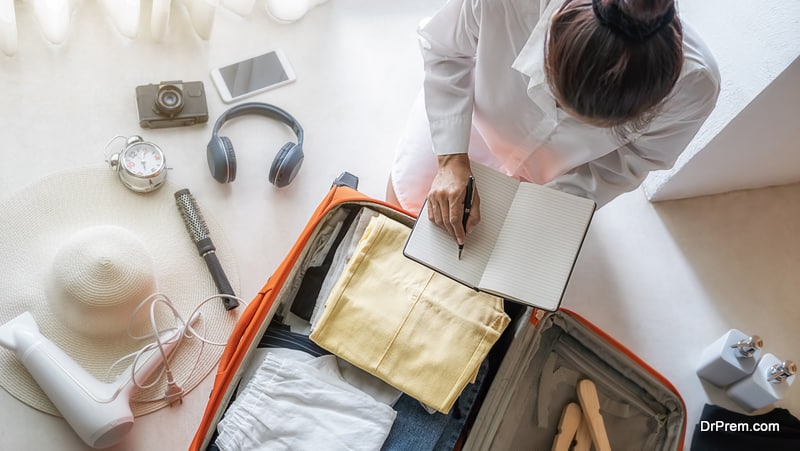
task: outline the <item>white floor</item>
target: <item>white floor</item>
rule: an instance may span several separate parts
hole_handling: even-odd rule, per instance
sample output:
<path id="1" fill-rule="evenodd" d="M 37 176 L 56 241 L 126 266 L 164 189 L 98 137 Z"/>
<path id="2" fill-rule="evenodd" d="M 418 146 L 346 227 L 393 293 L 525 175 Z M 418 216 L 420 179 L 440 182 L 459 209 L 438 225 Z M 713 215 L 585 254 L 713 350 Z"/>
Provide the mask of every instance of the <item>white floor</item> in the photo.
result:
<path id="1" fill-rule="evenodd" d="M 345 170 L 360 176 L 362 192 L 382 199 L 392 152 L 422 78 L 414 29 L 418 21 L 435 10 L 440 1 L 329 0 L 295 25 L 275 25 L 260 7 L 245 19 L 219 9 L 210 41 L 200 41 L 193 33 L 183 10 L 175 5 L 169 35 L 164 43 L 153 43 L 144 22 L 137 40 L 127 40 L 114 31 L 93 2 L 78 2 L 68 43 L 55 48 L 45 42 L 26 2 L 16 2 L 21 47 L 14 58 L 0 56 L 0 99 L 4 145 L 0 167 L 1 196 L 61 168 L 103 164 L 103 146 L 115 135 L 140 134 L 164 147 L 171 165 L 170 180 L 191 189 L 197 199 L 223 227 L 238 262 L 242 297 L 252 297 L 278 265 L 335 176 Z M 648 204 L 640 190 L 624 195 L 597 213 L 563 303 L 613 336 L 673 382 L 687 403 L 687 443 L 704 402 L 733 407 L 717 390 L 703 386 L 693 371 L 702 348 L 732 327 L 763 336 L 766 350 L 786 359 L 800 360 L 800 277 L 800 184 L 658 204 Z M 297 72 L 297 82 L 252 99 L 281 105 L 295 115 L 306 127 L 306 160 L 297 181 L 284 190 L 274 189 L 266 180 L 267 167 L 281 144 L 292 137 L 290 132 L 261 118 L 244 118 L 226 128 L 240 159 L 239 175 L 233 185 L 222 187 L 212 180 L 206 167 L 205 148 L 211 125 L 149 131 L 138 128 L 133 92 L 136 85 L 174 79 L 205 81 L 212 121 L 225 109 L 208 78 L 209 69 L 276 47 L 284 48 Z M 178 406 L 139 418 L 129 439 L 113 449 L 184 449 L 190 442 L 207 400 L 211 381 L 210 377 Z M 58 442 L 58 449 L 85 449 L 63 420 L 38 413 L 0 390 L 0 439 L 6 448 L 45 449 Z M 800 417 L 800 388 L 793 387 L 783 405 Z"/>

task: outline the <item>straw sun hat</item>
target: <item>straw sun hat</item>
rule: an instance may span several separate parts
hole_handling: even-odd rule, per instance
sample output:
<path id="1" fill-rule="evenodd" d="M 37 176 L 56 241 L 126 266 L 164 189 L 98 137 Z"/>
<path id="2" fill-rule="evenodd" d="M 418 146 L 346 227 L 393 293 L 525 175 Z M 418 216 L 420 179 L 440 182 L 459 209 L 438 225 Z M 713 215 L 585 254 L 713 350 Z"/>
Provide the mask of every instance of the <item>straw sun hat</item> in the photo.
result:
<path id="1" fill-rule="evenodd" d="M 129 319 L 137 305 L 153 292 L 164 293 L 184 319 L 205 298 L 217 292 L 209 272 L 187 232 L 173 195 L 179 188 L 168 182 L 157 191 L 146 194 L 136 194 L 125 188 L 108 167 L 93 167 L 59 172 L 36 182 L 0 201 L 0 263 L 3 267 L 0 279 L 0 325 L 29 310 L 45 335 L 99 381 L 111 382 L 131 364 L 129 360 L 108 373 L 111 365 L 121 357 L 138 350 L 150 340 L 133 340 L 126 334 Z M 185 339 L 169 361 L 177 383 L 187 392 L 195 387 L 214 369 L 223 350 L 221 346 L 202 345 L 197 338 Z M 19 400 L 37 409 L 55 416 L 58 412 L 11 350 L 0 348 L 0 386 Z M 227 312 L 220 299 L 206 303 L 194 328 L 213 342 L 226 342 L 241 308 Z M 238 293 L 238 276 L 231 251 L 219 226 L 205 209 L 203 214 L 224 269 L 234 289 Z M 165 383 L 163 376 L 155 387 L 134 392 L 131 406 L 135 416 L 149 413 L 168 405 L 163 399 Z M 149 308 L 134 317 L 134 332 L 149 332 Z M 159 307 L 157 317 L 160 327 L 174 327 L 176 323 L 166 308 Z"/>

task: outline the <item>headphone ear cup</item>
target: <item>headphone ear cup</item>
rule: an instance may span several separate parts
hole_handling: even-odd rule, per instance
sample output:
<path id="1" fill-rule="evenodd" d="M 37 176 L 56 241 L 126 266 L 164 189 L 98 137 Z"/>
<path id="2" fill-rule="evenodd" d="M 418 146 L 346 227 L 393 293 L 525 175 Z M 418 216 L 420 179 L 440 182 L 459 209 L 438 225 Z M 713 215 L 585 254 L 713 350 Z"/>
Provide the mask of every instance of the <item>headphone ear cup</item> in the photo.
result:
<path id="1" fill-rule="evenodd" d="M 232 143 L 228 137 L 224 136 L 214 136 L 209 142 L 207 146 L 207 158 L 208 164 L 212 177 L 220 183 L 229 183 L 235 181 L 237 166 L 236 157 Z"/>
<path id="2" fill-rule="evenodd" d="M 273 161 L 269 171 L 269 181 L 277 187 L 284 187 L 291 183 L 301 166 L 304 158 L 302 145 L 289 142 L 281 148 Z"/>

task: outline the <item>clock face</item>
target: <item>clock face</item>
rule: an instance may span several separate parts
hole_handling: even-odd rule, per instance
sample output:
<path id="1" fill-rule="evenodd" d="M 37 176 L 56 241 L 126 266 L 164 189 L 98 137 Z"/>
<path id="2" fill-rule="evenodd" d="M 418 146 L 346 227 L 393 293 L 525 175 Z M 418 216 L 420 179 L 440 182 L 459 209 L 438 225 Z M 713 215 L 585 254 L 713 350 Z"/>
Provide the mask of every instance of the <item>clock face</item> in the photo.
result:
<path id="1" fill-rule="evenodd" d="M 164 163 L 164 157 L 162 152 L 158 148 L 146 143 L 134 143 L 127 148 L 124 152 L 121 159 L 121 165 L 130 173 L 136 176 L 143 177 L 148 177 L 157 173 L 163 169 Z"/>

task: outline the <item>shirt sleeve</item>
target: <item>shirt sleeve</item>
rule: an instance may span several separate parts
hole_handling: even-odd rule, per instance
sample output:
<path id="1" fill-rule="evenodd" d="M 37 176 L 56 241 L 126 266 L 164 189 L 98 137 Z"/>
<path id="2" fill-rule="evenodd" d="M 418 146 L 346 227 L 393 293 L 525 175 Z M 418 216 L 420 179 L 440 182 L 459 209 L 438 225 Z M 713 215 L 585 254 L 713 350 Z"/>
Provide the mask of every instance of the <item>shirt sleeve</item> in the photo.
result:
<path id="1" fill-rule="evenodd" d="M 435 153 L 441 155 L 467 152 L 472 121 L 473 101 L 473 73 L 480 23 L 480 0 L 449 0 L 430 20 L 420 26 L 418 31 L 425 72 L 424 79 L 425 104 Z"/>
<path id="2" fill-rule="evenodd" d="M 707 71 L 698 70 L 683 77 L 674 91 L 645 132 L 635 139 L 612 152 L 575 168 L 549 182 L 547 186 L 594 200 L 599 208 L 612 200 L 621 194 L 637 188 L 651 171 L 671 168 L 705 121 L 715 106 L 719 92 L 719 80 Z"/>

